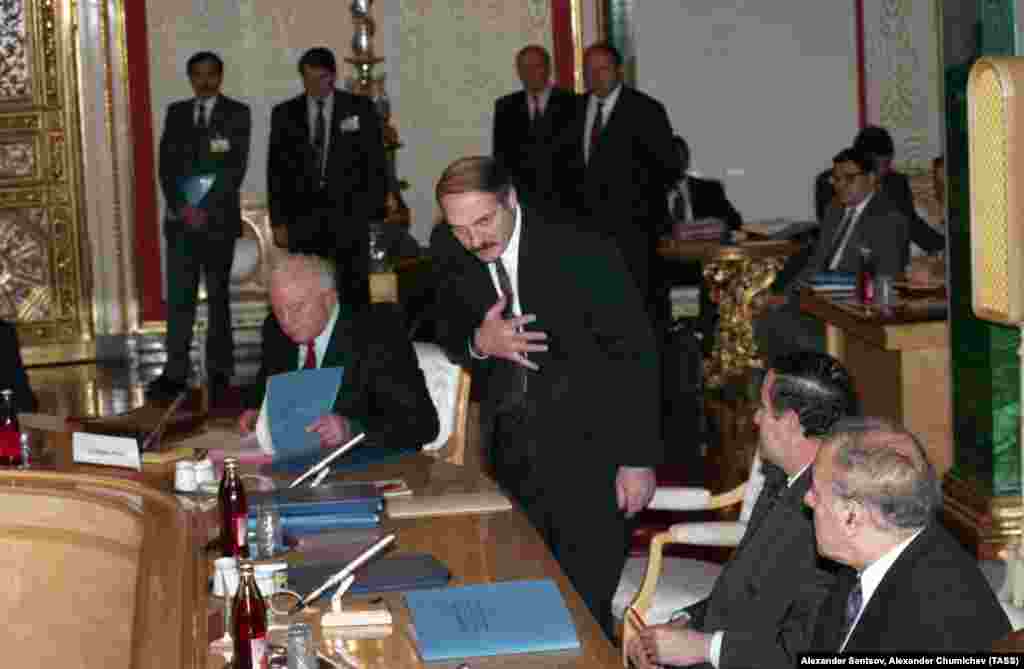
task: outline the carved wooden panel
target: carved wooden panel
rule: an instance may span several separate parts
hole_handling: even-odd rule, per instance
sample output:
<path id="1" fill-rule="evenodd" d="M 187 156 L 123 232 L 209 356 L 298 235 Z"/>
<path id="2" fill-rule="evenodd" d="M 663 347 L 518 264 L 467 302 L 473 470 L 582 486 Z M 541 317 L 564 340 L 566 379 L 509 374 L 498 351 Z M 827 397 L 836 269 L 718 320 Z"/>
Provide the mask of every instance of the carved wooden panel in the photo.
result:
<path id="1" fill-rule="evenodd" d="M 84 225 L 79 216 L 79 169 L 81 154 L 78 126 L 74 36 L 65 4 L 52 0 L 0 0 L 0 318 L 17 321 L 23 345 L 79 341 L 90 336 L 90 311 L 82 276 L 82 245 Z"/>

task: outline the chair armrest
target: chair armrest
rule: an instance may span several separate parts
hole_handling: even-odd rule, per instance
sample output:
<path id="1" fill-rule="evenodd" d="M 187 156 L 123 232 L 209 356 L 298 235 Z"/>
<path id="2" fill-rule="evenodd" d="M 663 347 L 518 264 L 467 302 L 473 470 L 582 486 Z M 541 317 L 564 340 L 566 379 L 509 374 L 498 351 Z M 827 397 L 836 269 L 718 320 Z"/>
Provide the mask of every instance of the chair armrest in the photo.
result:
<path id="1" fill-rule="evenodd" d="M 724 546 L 729 547 L 738 545 L 746 530 L 746 523 L 722 521 L 718 522 L 695 522 L 681 523 L 674 525 L 669 529 L 672 543 L 707 546 Z"/>
<path id="2" fill-rule="evenodd" d="M 647 509 L 656 510 L 685 511 L 692 510 L 702 510 L 709 509 L 708 505 L 712 497 L 710 492 L 706 489 L 694 487 L 666 486 L 658 486 Z"/>

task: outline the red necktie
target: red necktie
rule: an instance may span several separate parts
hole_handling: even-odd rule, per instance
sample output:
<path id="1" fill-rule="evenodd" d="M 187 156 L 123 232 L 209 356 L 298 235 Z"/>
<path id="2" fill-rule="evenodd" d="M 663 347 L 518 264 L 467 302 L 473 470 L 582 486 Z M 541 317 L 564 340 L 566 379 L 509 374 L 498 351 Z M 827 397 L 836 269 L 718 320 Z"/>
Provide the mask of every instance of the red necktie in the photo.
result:
<path id="1" fill-rule="evenodd" d="M 303 369 L 317 369 L 317 364 L 315 348 L 315 342 L 313 341 L 306 344 L 306 354 Z"/>

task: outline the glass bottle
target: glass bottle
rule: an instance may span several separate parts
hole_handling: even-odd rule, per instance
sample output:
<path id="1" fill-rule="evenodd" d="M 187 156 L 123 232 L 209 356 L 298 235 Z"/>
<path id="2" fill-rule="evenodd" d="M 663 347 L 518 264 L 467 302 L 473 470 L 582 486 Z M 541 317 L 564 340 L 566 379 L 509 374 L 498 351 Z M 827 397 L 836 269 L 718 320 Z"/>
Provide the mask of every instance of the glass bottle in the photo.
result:
<path id="1" fill-rule="evenodd" d="M 236 458 L 229 457 L 224 459 L 224 472 L 218 492 L 221 517 L 221 532 L 222 554 L 226 557 L 249 557 L 247 520 L 248 512 L 247 498 L 238 469 L 238 462 Z"/>
<path id="2" fill-rule="evenodd" d="M 874 256 L 869 248 L 864 247 L 860 249 L 860 260 L 857 274 L 856 289 L 856 294 L 858 301 L 862 304 L 869 305 L 874 303 L 875 295 L 875 286 L 876 262 Z"/>
<path id="3" fill-rule="evenodd" d="M 265 602 L 255 580 L 254 569 L 251 563 L 243 563 L 240 568 L 240 583 L 232 606 L 232 634 L 234 645 L 234 669 L 267 669 L 269 662 L 269 651 L 267 633 L 267 614 Z"/>
<path id="4" fill-rule="evenodd" d="M 0 466 L 11 467 L 22 465 L 21 433 L 13 398 L 13 390 L 5 389 L 0 392 Z"/>

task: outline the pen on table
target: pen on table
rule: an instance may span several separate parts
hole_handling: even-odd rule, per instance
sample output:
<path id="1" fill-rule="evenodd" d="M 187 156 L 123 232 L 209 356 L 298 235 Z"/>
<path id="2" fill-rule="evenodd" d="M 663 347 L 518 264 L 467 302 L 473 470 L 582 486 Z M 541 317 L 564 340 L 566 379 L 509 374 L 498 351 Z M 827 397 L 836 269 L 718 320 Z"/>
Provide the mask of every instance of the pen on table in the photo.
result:
<path id="1" fill-rule="evenodd" d="M 146 438 L 140 448 L 140 452 L 145 452 L 158 441 L 166 427 L 167 424 L 174 413 L 189 395 L 189 390 L 185 390 L 178 395 L 167 409 L 154 429 Z"/>
<path id="2" fill-rule="evenodd" d="M 329 455 L 321 460 L 289 484 L 288 488 L 294 488 L 303 481 L 327 467 L 332 461 L 352 448 L 365 438 L 365 433 L 361 433 L 341 446 Z"/>
<path id="3" fill-rule="evenodd" d="M 394 541 L 396 535 L 392 533 L 386 536 L 368 548 L 340 571 L 329 578 L 319 587 L 305 597 L 288 612 L 290 616 L 302 610 L 322 595 L 328 589 L 341 582 L 350 574 L 387 546 Z"/>

